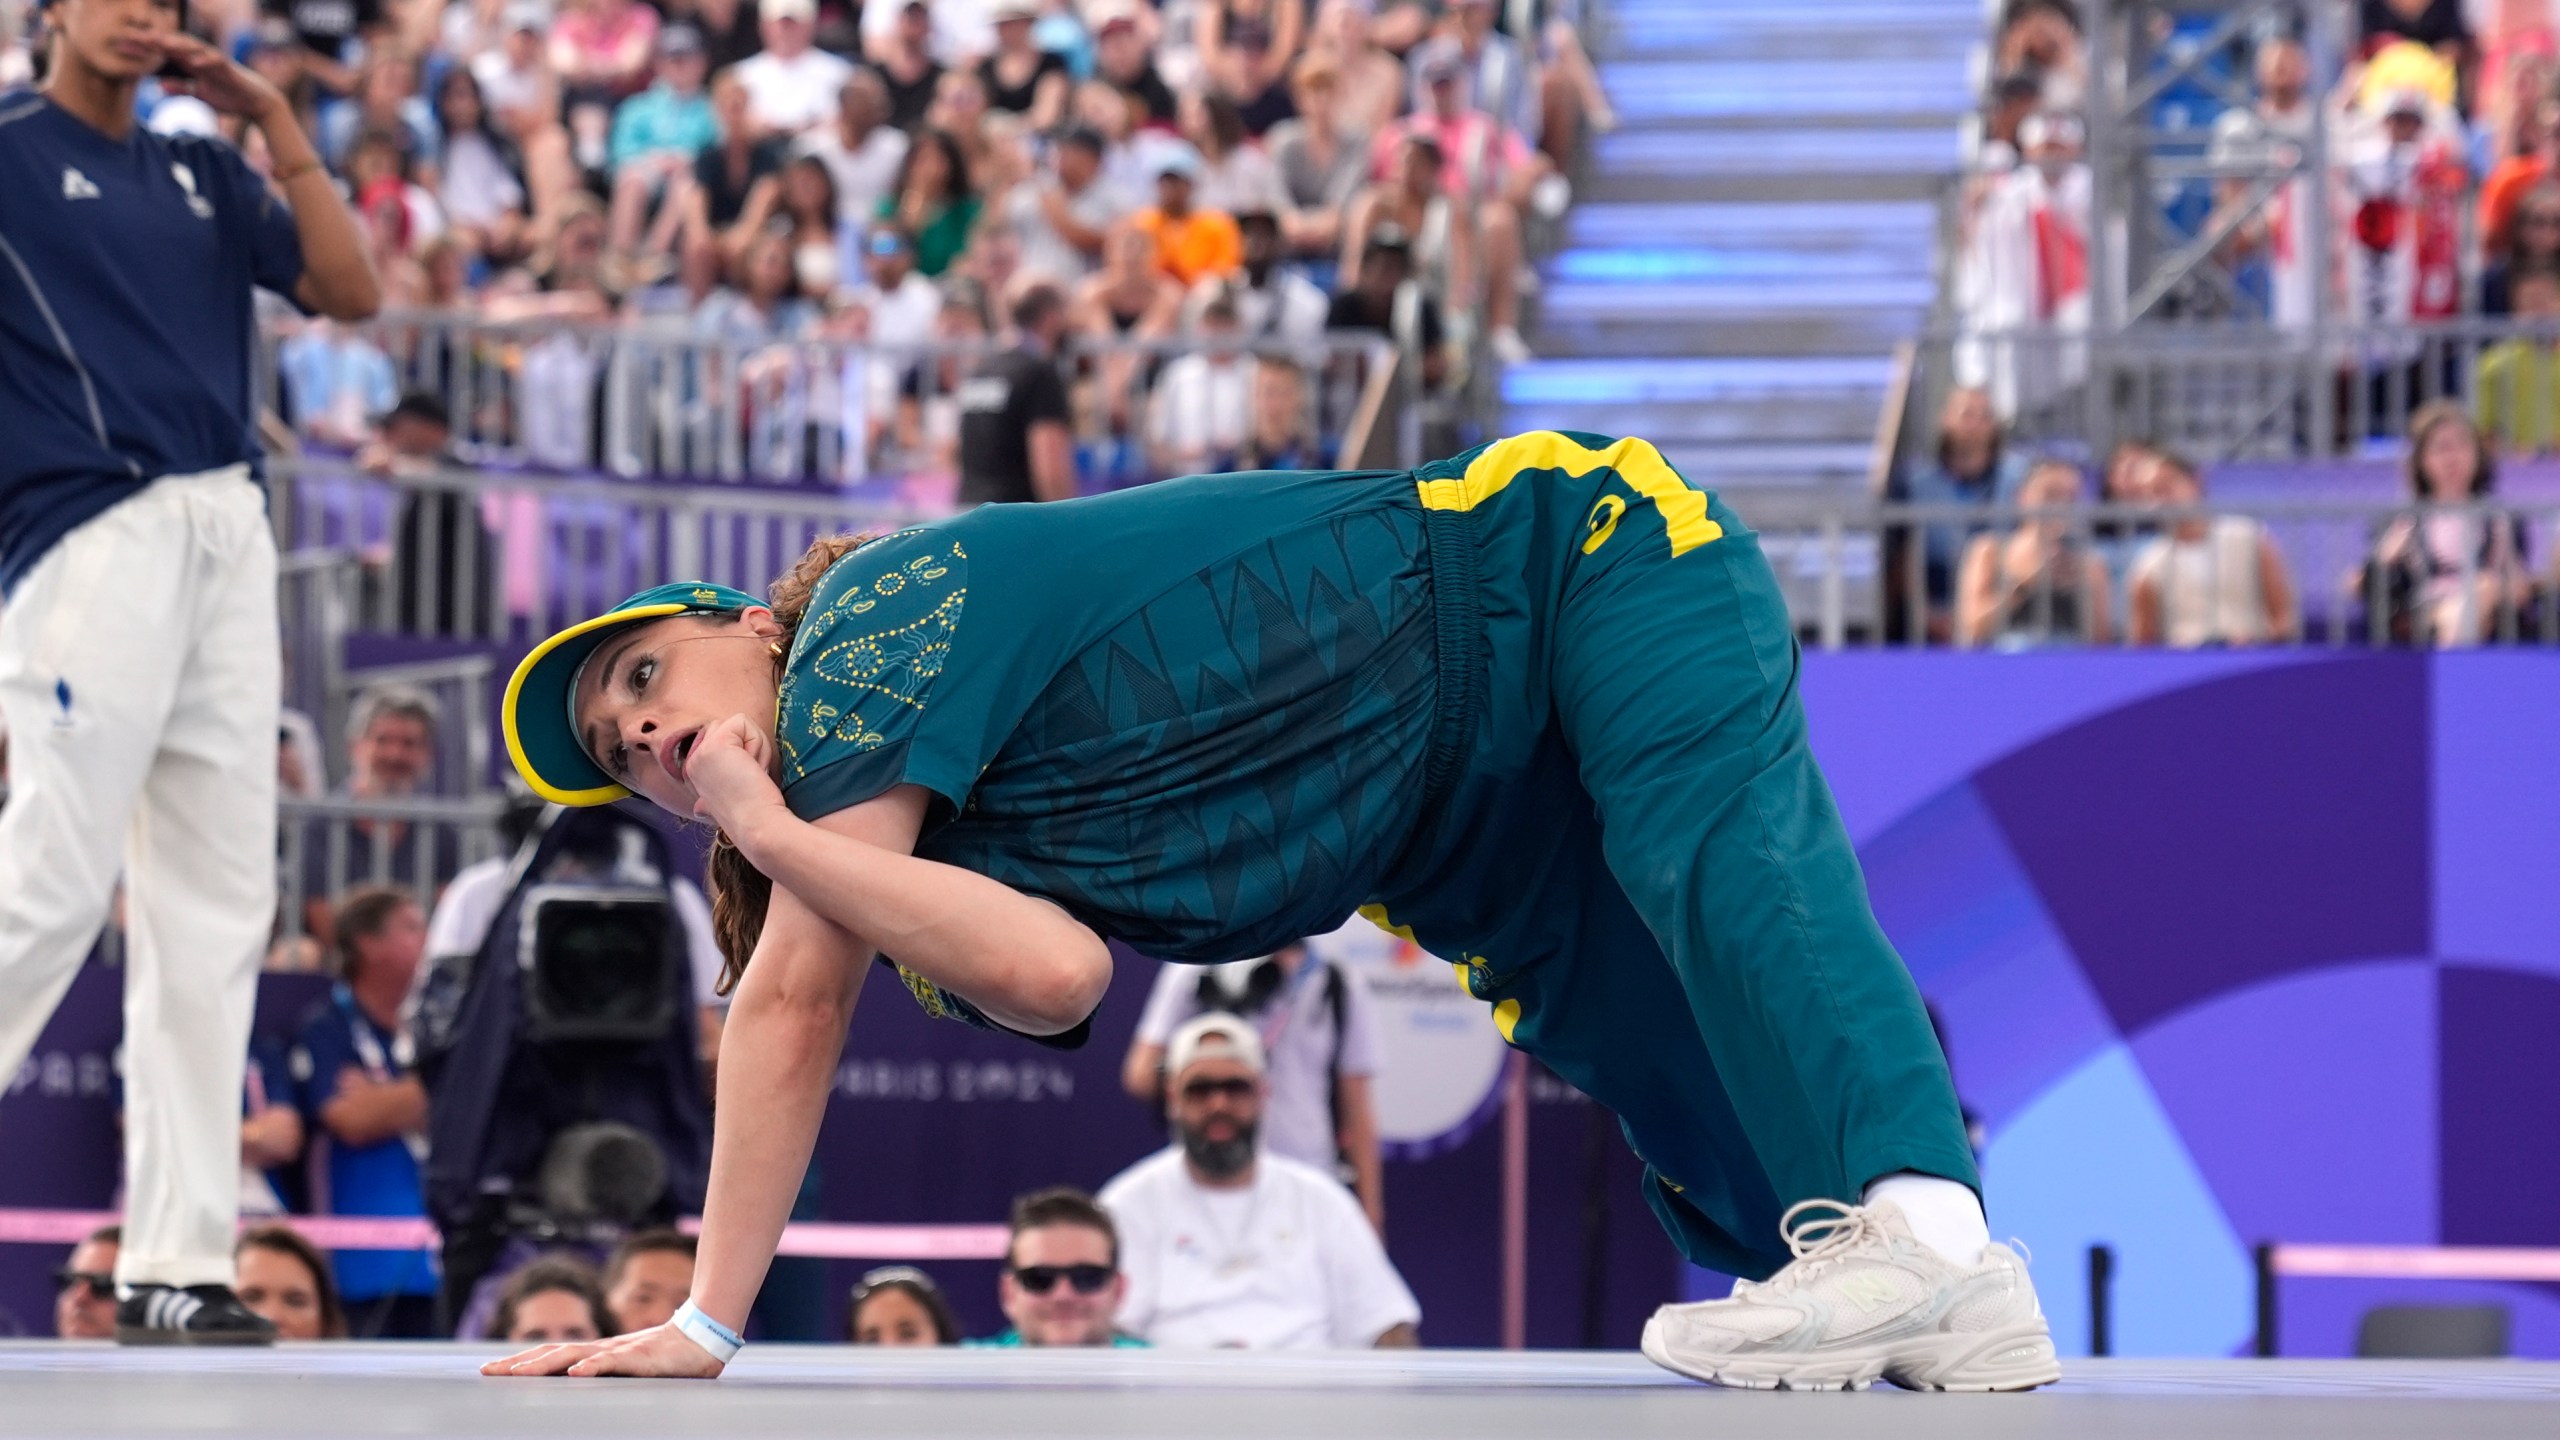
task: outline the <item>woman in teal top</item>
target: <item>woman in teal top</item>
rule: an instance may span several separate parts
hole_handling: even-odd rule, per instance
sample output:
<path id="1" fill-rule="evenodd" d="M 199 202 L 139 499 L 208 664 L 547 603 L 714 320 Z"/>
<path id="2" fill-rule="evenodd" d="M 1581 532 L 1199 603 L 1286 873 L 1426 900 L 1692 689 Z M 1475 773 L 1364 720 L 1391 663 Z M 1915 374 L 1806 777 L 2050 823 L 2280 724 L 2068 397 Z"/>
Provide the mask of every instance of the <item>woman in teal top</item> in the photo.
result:
<path id="1" fill-rule="evenodd" d="M 1769 1283 L 1656 1315 L 1645 1350 L 1674 1369 L 1727 1383 L 1833 1389 L 1883 1378 L 1932 1388 L 2025 1389 L 2059 1374 L 2021 1262 L 1986 1238 L 1973 1162 L 1944 1062 L 1912 982 L 1873 920 L 1849 843 L 1805 741 L 1792 625 L 1754 536 L 1641 440 L 1534 431 L 1413 471 L 1202 476 L 1055 505 L 992 506 L 870 541 L 821 541 L 763 604 L 718 586 L 665 586 L 543 642 L 515 673 L 503 708 L 511 755 L 534 788 L 562 804 L 599 804 L 631 794 L 720 825 L 711 881 L 733 1000 L 721 1088 L 759 1103 L 722 1107 L 690 1327 L 498 1361 L 506 1373 L 714 1374 L 760 1280 L 810 1152 L 862 973 L 880 955 L 929 1013 L 1051 1044 L 1077 1045 L 1111 975 L 1106 936 L 1167 959 L 1211 964 L 1265 953 L 1359 910 L 1455 964 L 1504 1037 L 1613 1110 L 1647 1167 L 1647 1200 L 1692 1261 Z"/>

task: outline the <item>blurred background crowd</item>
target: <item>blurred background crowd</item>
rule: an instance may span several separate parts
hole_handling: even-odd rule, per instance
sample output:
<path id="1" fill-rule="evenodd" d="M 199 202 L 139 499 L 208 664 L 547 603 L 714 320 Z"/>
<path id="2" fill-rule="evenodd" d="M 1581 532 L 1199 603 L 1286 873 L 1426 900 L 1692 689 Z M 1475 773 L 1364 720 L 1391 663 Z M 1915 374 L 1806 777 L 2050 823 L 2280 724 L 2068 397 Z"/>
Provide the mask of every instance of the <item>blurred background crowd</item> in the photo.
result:
<path id="1" fill-rule="evenodd" d="M 1077 360 L 1061 379 L 1011 408 L 1074 425 L 1087 488 L 1242 463 L 1277 464 L 1328 455 L 1345 422 L 1317 405 L 1328 332 L 1406 332 L 1444 389 L 1475 361 L 1523 358 L 1524 215 L 1560 216 L 1571 195 L 1562 163 L 1609 109 L 1565 7 L 1472 0 L 1167 0 L 197 0 L 188 21 L 290 96 L 367 228 L 391 310 L 430 319 L 357 334 L 277 308 L 279 410 L 304 443 L 341 451 L 374 443 L 405 388 L 432 392 L 468 441 L 485 435 L 535 463 L 578 469 L 599 457 L 584 395 L 598 383 L 604 342 L 558 340 L 606 324 L 684 351 L 688 393 L 726 389 L 833 431 L 848 453 L 767 468 L 840 480 L 878 469 L 956 476 L 973 347 L 1037 346 L 1048 369 L 1078 341 L 1135 343 L 1141 352 Z M 156 130 L 227 133 L 261 166 L 258 136 L 195 100 L 145 92 L 146 123 Z M 869 347 L 869 360 L 813 382 L 781 358 L 795 342 Z M 28 74 L 31 56 L 0 50 L 0 85 Z M 0 6 L 1 34 L 23 34 L 23 0 Z M 465 368 L 485 376 L 476 405 L 456 377 Z"/>

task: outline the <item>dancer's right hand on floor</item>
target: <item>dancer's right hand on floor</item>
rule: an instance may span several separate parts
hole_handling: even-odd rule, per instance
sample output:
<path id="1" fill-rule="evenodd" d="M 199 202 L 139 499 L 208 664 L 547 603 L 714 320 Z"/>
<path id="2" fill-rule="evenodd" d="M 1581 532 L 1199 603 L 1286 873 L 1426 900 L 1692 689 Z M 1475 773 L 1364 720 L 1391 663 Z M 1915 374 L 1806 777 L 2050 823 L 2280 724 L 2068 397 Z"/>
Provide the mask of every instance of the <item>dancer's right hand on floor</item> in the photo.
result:
<path id="1" fill-rule="evenodd" d="M 527 1376 L 568 1375 L 578 1377 L 611 1376 L 679 1378 L 716 1378 L 725 1365 L 670 1324 L 607 1340 L 539 1346 L 483 1365 L 481 1374 L 495 1376 Z"/>

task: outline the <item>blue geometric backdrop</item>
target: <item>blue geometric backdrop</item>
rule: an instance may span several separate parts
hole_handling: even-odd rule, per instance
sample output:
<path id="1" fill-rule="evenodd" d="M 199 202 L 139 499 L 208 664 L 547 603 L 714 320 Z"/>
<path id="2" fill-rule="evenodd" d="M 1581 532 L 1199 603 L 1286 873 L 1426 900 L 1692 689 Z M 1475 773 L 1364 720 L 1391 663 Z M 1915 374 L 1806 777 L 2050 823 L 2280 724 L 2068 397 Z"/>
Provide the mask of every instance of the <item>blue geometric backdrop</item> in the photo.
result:
<path id="1" fill-rule="evenodd" d="M 1805 669 L 1815 742 L 1858 842 L 1880 918 L 1943 1016 L 1959 1088 L 1987 1123 L 1985 1170 L 1994 1230 L 2029 1242 L 2045 1304 L 2066 1350 L 2087 1346 L 2086 1246 L 2102 1240 L 2117 1249 L 2116 1348 L 2127 1354 L 2230 1354 L 2251 1341 L 2249 1246 L 2261 1240 L 2560 1246 L 2560 744 L 2560 659 L 2519 654 L 2321 656 L 2286 655 L 1814 656 Z M 2282 1334 L 2287 1354 L 2347 1354 L 2360 1312 L 2385 1298 L 2443 1301 L 2492 1296 L 2513 1308 L 2518 1352 L 2560 1356 L 2560 1296 L 2549 1287 L 2287 1280 Z"/>

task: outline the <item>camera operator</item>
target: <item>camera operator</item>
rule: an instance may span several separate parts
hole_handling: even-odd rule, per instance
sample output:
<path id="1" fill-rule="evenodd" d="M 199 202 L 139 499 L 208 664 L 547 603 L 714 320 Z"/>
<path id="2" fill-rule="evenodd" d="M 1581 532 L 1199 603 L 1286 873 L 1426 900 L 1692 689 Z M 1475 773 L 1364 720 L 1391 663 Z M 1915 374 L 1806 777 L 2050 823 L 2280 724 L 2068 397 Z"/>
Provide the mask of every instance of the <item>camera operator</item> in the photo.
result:
<path id="1" fill-rule="evenodd" d="M 514 886 L 513 870 L 520 850 L 541 822 L 544 804 L 509 776 L 510 805 L 500 822 L 507 853 L 462 868 L 441 894 L 427 925 L 427 955 L 434 957 L 477 954 Z M 706 896 L 696 882 L 678 875 L 671 883 L 670 899 L 685 935 L 693 997 L 698 1016 L 700 1053 L 705 1074 L 714 1074 L 728 1000 L 715 989 L 722 964 Z M 566 878 L 556 870 L 552 878 Z"/>
<path id="2" fill-rule="evenodd" d="M 439 907 L 429 967 L 410 996 L 410 1016 L 430 1105 L 425 1199 L 444 1236 L 444 1314 L 449 1324 L 479 1313 L 496 1278 L 545 1249 L 610 1247 L 633 1231 L 698 1211 L 707 1180 L 710 1121 L 703 1053 L 703 966 L 694 956 L 709 949 L 707 906 L 673 874 L 668 843 L 657 830 L 609 809 L 569 810 L 526 803 L 510 811 L 507 834 L 518 842 L 511 858 L 458 879 Z"/>

